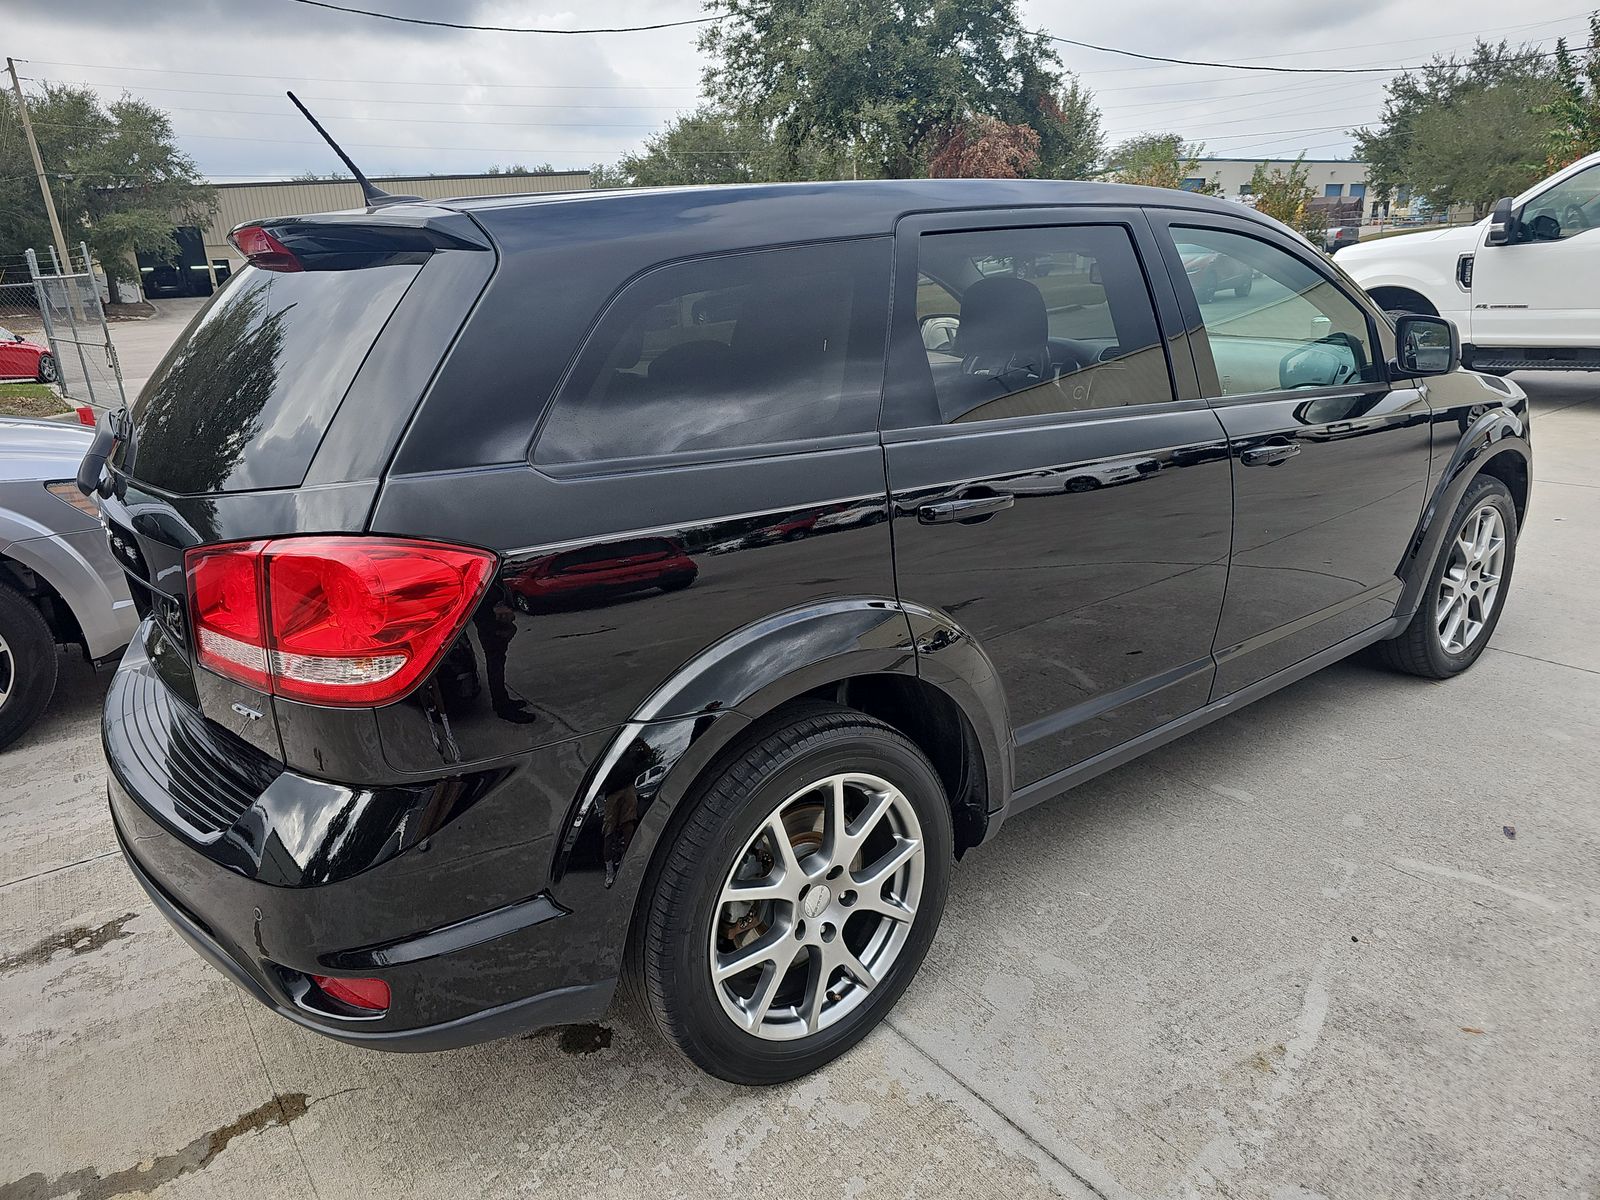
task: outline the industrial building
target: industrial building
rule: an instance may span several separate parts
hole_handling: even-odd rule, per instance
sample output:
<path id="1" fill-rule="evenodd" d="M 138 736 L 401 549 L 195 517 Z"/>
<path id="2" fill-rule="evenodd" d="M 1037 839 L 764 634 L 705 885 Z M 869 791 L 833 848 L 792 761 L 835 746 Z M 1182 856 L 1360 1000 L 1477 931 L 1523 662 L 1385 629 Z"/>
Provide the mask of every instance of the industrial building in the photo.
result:
<path id="1" fill-rule="evenodd" d="M 145 297 L 206 296 L 244 260 L 226 238 L 230 230 L 242 223 L 277 216 L 362 208 L 362 192 L 352 179 L 248 182 L 213 185 L 219 206 L 207 227 L 183 226 L 174 231 L 181 249 L 177 263 L 142 254 L 137 257 Z M 504 195 L 583 190 L 591 185 L 587 170 L 549 173 L 436 175 L 373 179 L 384 191 L 436 199 L 475 195 Z"/>

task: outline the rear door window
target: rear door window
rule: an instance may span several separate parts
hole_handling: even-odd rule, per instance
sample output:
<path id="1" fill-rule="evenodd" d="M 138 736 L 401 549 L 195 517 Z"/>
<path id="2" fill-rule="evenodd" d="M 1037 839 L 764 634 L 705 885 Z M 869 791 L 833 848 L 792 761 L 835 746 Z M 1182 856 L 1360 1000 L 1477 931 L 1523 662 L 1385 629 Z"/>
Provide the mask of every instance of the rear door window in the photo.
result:
<path id="1" fill-rule="evenodd" d="M 131 473 L 140 480 L 168 492 L 192 494 L 298 486 L 359 367 L 421 267 L 397 264 L 342 271 L 278 272 L 248 266 L 229 281 L 165 358 L 133 406 L 135 437 Z"/>
<path id="2" fill-rule="evenodd" d="M 918 240 L 917 311 L 920 335 L 943 424 L 950 424 L 1171 402 L 1174 397 L 1152 301 L 1127 229 L 1113 224 L 923 233 Z"/>
<path id="3" fill-rule="evenodd" d="M 874 430 L 879 404 L 889 282 L 889 239 L 871 239 L 720 256 L 672 264 L 647 273 L 628 285 L 606 310 L 559 390 L 536 446 L 535 461 L 544 466 L 660 456 L 701 456 L 735 448 L 770 446 Z"/>

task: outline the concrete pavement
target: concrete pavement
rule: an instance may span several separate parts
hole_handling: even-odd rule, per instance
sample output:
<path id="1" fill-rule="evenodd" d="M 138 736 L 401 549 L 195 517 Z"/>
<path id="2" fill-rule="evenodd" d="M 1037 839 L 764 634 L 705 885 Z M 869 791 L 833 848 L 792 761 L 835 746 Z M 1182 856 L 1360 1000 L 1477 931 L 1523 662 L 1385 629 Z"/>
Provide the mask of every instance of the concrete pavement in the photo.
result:
<path id="1" fill-rule="evenodd" d="M 1518 378 L 1536 397 L 1536 486 L 1507 610 L 1491 648 L 1467 676 L 1438 685 L 1343 663 L 1019 818 L 957 870 L 943 926 L 926 965 L 886 1025 L 839 1063 L 794 1085 L 754 1092 L 711 1081 L 684 1065 L 624 1011 L 587 1026 L 438 1055 L 388 1056 L 332 1044 L 263 1012 L 197 958 L 150 908 L 118 857 L 104 805 L 95 721 L 105 680 L 67 658 L 53 710 L 0 764 L 0 1200 L 65 1196 L 363 1196 L 1214 1196 L 1287 1200 L 1327 1197 L 1600 1197 L 1600 641 L 1594 634 L 1600 579 L 1600 377 Z"/>

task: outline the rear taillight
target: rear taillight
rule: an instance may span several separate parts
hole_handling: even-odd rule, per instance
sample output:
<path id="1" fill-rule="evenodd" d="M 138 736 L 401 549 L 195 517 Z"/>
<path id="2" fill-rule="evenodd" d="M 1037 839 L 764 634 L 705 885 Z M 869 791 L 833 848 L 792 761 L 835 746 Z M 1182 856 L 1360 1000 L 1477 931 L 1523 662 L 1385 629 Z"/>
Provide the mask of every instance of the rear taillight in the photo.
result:
<path id="1" fill-rule="evenodd" d="M 245 226 L 235 230 L 229 235 L 229 239 L 250 264 L 262 269 L 284 272 L 300 272 L 305 268 L 293 252 L 268 230 L 258 226 Z"/>
<path id="2" fill-rule="evenodd" d="M 495 567 L 493 555 L 479 550 L 385 537 L 320 536 L 200 547 L 186 552 L 185 561 L 199 663 L 220 674 L 284 698 L 329 705 L 378 706 L 401 698 L 430 671 L 465 624 Z"/>

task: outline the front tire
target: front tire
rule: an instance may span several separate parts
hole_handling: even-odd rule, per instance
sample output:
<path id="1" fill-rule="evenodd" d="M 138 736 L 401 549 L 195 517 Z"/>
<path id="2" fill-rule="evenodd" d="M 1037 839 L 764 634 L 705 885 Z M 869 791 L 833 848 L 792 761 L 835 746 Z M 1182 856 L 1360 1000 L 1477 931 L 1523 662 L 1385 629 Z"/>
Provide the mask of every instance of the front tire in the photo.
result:
<path id="1" fill-rule="evenodd" d="M 58 664 L 53 637 L 40 612 L 27 599 L 8 587 L 0 585 L 0 750 L 27 731 L 45 710 L 56 685 Z"/>
<path id="2" fill-rule="evenodd" d="M 664 1036 L 701 1069 L 733 1083 L 760 1085 L 784 1082 L 809 1073 L 844 1053 L 882 1020 L 917 972 L 941 917 L 954 855 L 949 806 L 938 776 L 919 749 L 895 729 L 853 710 L 819 704 L 758 735 L 704 786 L 645 890 L 629 965 L 631 987 Z"/>
<path id="3" fill-rule="evenodd" d="M 1483 653 L 1502 614 L 1512 575 L 1519 529 L 1514 501 L 1503 481 L 1482 474 L 1472 481 L 1451 519 L 1450 532 L 1437 557 L 1419 608 L 1402 635 L 1374 646 L 1378 661 L 1394 669 L 1425 678 L 1444 679 L 1466 670 Z"/>
<path id="4" fill-rule="evenodd" d="M 56 361 L 51 354 L 42 354 L 38 361 L 36 378 L 39 383 L 50 384 L 57 382 L 59 378 L 59 371 Z"/>
<path id="5" fill-rule="evenodd" d="M 1241 298 L 1248 297 L 1251 293 L 1253 285 L 1253 276 L 1244 278 L 1244 281 L 1236 285 L 1233 290 L 1236 297 Z"/>

